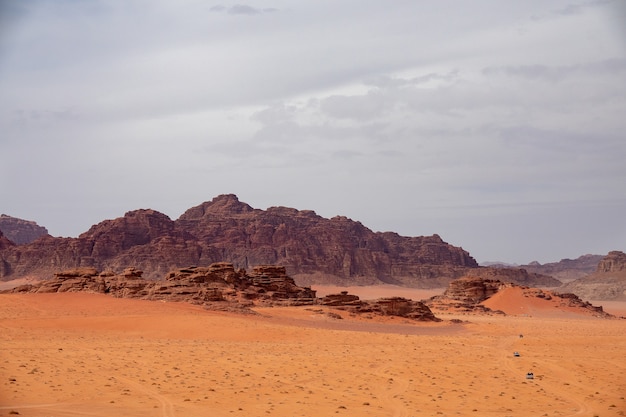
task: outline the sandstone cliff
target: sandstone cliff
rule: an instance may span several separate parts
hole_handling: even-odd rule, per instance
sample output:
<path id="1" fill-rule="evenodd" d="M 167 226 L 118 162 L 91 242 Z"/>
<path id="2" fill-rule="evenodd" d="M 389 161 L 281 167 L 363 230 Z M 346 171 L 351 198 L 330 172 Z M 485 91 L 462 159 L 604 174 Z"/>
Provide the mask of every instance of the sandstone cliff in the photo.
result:
<path id="1" fill-rule="evenodd" d="M 4 214 L 0 214 L 0 232 L 2 232 L 6 238 L 19 245 L 29 243 L 39 238 L 48 234 L 47 228 L 38 225 L 34 222 L 13 217 Z"/>
<path id="2" fill-rule="evenodd" d="M 595 272 L 565 285 L 558 290 L 573 293 L 586 299 L 595 300 L 615 300 L 626 301 L 626 253 L 619 251 L 612 251 L 599 261 Z"/>
<path id="3" fill-rule="evenodd" d="M 7 280 L 26 276 L 48 278 L 59 270 L 80 267 L 91 267 L 101 270 L 121 270 L 127 265 L 133 265 L 144 271 L 144 277 L 157 280 L 171 270 L 186 265 L 207 266 L 216 262 L 230 262 L 237 268 L 248 268 L 252 265 L 265 264 L 282 265 L 302 286 L 313 283 L 360 284 L 392 283 L 411 286 L 434 287 L 444 285 L 452 279 L 462 275 L 469 268 L 478 268 L 477 264 L 467 251 L 444 242 L 439 236 L 404 237 L 394 233 L 373 232 L 360 223 L 341 216 L 325 219 L 312 211 L 281 207 L 272 207 L 265 210 L 255 209 L 239 201 L 235 195 L 221 195 L 210 201 L 189 209 L 176 222 L 158 211 L 144 209 L 128 212 L 123 217 L 96 224 L 77 238 L 56 238 L 47 236 L 29 244 L 0 248 L 0 257 L 5 265 L 0 270 L 0 279 Z"/>

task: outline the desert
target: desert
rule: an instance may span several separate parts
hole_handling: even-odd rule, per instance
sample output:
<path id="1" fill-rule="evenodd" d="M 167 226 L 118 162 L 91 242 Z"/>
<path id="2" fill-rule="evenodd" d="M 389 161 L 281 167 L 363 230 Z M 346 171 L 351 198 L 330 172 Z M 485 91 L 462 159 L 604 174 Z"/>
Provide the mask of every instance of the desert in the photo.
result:
<path id="1" fill-rule="evenodd" d="M 0 294 L 0 325 L 3 337 L 0 360 L 0 415 L 41 416 L 255 416 L 309 416 L 332 415 L 357 416 L 624 416 L 626 384 L 626 321 L 557 310 L 537 302 L 523 305 L 524 299 L 506 293 L 492 303 L 512 309 L 507 315 L 460 315 L 438 311 L 441 322 L 415 322 L 399 317 L 362 317 L 324 306 L 256 307 L 251 315 L 210 310 L 186 303 L 115 298 L 107 295 L 79 292 L 46 294 Z M 349 288 L 363 298 L 388 295 L 394 287 Z M 626 314 L 625 303 L 613 302 L 605 310 L 617 316 Z M 412 298 L 429 297 L 436 291 L 412 290 Z M 340 289 L 319 287 L 319 294 Z M 528 372 L 535 374 L 533 379 L 526 378 Z"/>
<path id="2" fill-rule="evenodd" d="M 626 0 L 435 1 L 240 1 L 0 0 L 0 417 L 296 417 L 300 416 L 409 417 L 626 417 Z"/>

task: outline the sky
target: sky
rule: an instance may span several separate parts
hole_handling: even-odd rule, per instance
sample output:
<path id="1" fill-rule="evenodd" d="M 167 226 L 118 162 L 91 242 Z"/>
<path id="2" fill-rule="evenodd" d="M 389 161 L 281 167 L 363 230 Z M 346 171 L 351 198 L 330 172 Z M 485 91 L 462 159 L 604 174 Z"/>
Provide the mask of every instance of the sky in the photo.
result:
<path id="1" fill-rule="evenodd" d="M 239 2 L 195 0 L 0 0 L 0 212 L 44 225 L 53 236 L 78 236 L 100 221 L 119 217 L 132 210 L 149 207 L 176 219 L 189 208 L 231 192 L 256 209 L 281 206 L 314 211 L 322 217 L 346 216 L 375 231 L 392 231 L 404 236 L 440 235 L 447 243 L 462 247 L 480 262 L 543 263 L 626 248 L 626 2 L 619 0 L 476 0 L 472 1 L 272 0 Z"/>

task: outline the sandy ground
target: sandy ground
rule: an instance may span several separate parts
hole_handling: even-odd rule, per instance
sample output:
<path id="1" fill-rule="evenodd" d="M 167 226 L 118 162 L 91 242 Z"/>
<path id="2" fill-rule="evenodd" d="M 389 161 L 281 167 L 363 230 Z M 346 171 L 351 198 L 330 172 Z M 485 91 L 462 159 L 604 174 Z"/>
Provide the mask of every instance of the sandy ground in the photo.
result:
<path id="1" fill-rule="evenodd" d="M 187 416 L 535 416 L 621 416 L 626 414 L 626 320 L 609 320 L 573 315 L 555 316 L 534 307 L 533 316 L 440 316 L 447 321 L 435 324 L 413 324 L 401 319 L 378 320 L 352 317 L 338 310 L 344 319 L 332 319 L 323 308 L 313 307 L 261 309 L 255 317 L 213 312 L 185 304 L 116 299 L 102 294 L 47 294 L 0 295 L 0 416 Z M 462 324 L 450 323 L 451 317 L 469 321 Z M 528 371 L 534 372 L 534 380 L 525 379 Z"/>

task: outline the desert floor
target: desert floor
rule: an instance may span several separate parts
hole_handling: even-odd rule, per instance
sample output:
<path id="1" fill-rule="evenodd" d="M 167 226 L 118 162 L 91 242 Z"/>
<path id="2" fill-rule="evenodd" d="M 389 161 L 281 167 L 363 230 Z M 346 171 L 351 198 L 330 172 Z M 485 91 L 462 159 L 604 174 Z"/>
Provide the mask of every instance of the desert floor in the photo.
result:
<path id="1" fill-rule="evenodd" d="M 620 416 L 626 414 L 626 320 L 610 320 L 572 314 L 542 314 L 541 310 L 518 316 L 464 316 L 440 315 L 444 323 L 410 323 L 403 319 L 356 318 L 335 309 L 344 319 L 332 318 L 324 307 L 260 308 L 257 315 L 241 315 L 208 311 L 188 304 L 116 299 L 103 294 L 46 294 L 0 295 L 0 416 L 186 416 L 591 416 Z M 534 372 L 534 380 L 525 379 L 528 371 Z M 460 324 L 449 321 L 454 317 L 465 321 Z"/>

